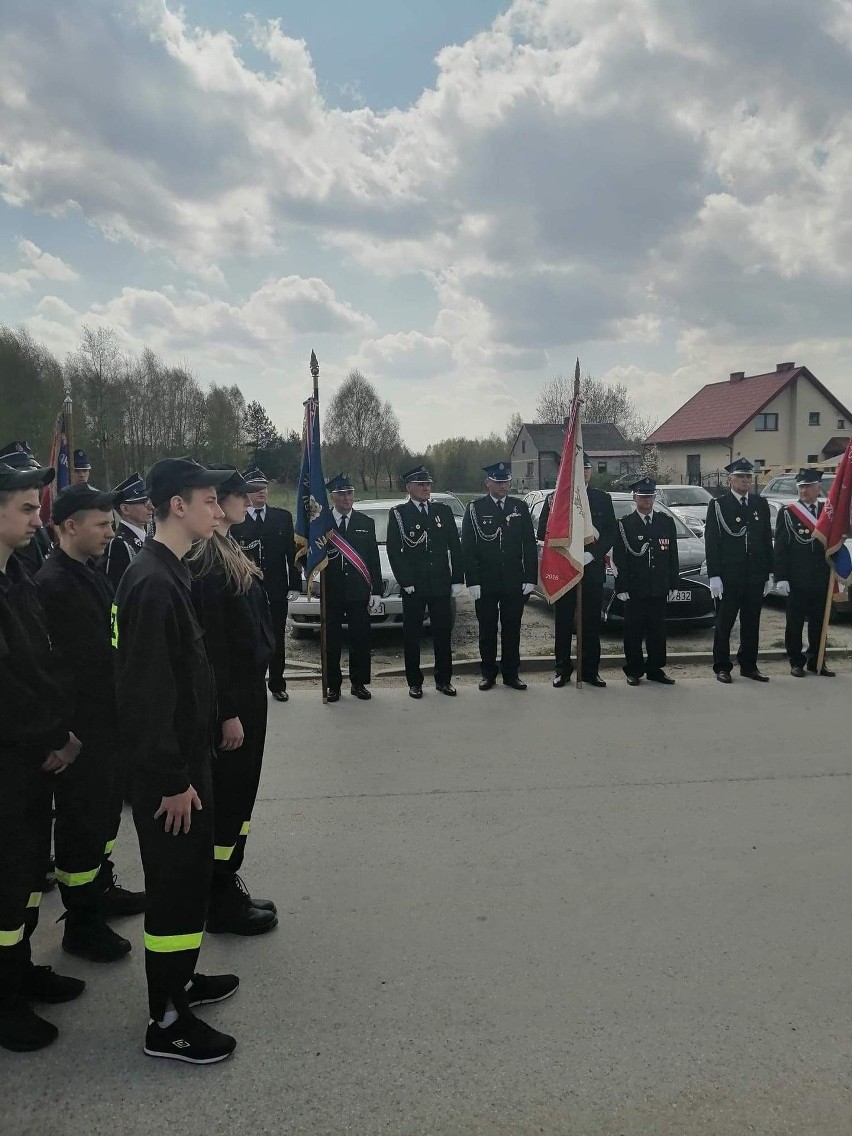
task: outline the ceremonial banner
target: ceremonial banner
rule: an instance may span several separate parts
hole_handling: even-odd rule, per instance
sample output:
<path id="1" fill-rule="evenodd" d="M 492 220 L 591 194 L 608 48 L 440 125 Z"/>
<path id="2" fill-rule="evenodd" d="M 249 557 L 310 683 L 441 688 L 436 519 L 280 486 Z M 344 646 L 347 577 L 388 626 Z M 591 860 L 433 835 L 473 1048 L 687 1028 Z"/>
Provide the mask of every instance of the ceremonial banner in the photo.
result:
<path id="1" fill-rule="evenodd" d="M 813 537 L 824 546 L 827 559 L 839 579 L 845 583 L 852 575 L 852 560 L 844 542 L 849 532 L 852 504 L 852 442 L 851 440 L 836 471 L 834 480 L 822 512 L 814 528 Z"/>
<path id="2" fill-rule="evenodd" d="M 333 517 L 329 507 L 322 466 L 318 398 L 311 397 L 305 403 L 302 456 L 297 492 L 296 513 L 294 525 L 297 548 L 297 559 L 306 558 L 307 592 L 310 596 L 313 581 L 328 565 L 328 542 L 335 531 Z"/>
<path id="3" fill-rule="evenodd" d="M 57 416 L 55 422 L 48 465 L 54 468 L 56 475 L 53 481 L 41 491 L 40 515 L 43 525 L 50 526 L 52 502 L 58 492 L 70 484 L 70 458 L 69 425 L 66 416 L 66 409 L 70 409 L 70 398 L 68 398 L 63 409 Z"/>

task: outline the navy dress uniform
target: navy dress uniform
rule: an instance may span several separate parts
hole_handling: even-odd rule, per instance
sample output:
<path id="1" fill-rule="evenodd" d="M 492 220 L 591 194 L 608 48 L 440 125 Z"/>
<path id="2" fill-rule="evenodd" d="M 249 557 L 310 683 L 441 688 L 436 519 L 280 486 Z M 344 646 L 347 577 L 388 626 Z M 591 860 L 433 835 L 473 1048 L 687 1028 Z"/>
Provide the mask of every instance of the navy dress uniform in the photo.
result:
<path id="1" fill-rule="evenodd" d="M 452 685 L 452 598 L 463 590 L 464 571 L 460 540 L 454 516 L 448 505 L 428 500 L 432 477 L 422 465 L 402 476 L 411 494 L 406 502 L 390 509 L 388 520 L 386 547 L 392 570 L 402 591 L 405 672 L 411 698 L 422 698 L 423 673 L 420 667 L 420 640 L 425 612 L 429 610 L 435 662 L 435 686 L 440 692 L 452 696 L 457 693 Z"/>
<path id="2" fill-rule="evenodd" d="M 616 589 L 624 604 L 624 629 L 625 673 L 629 685 L 638 685 L 644 674 L 652 681 L 668 685 L 675 683 L 664 671 L 666 660 L 666 635 L 665 618 L 668 593 L 679 585 L 679 563 L 676 528 L 672 517 L 652 508 L 657 484 L 652 478 L 642 477 L 630 485 L 635 500 L 651 506 L 648 512 L 640 512 L 638 506 L 632 513 L 618 521 L 618 536 L 613 546 L 613 557 L 617 572 Z"/>
<path id="3" fill-rule="evenodd" d="M 35 575 L 50 554 L 52 541 L 45 527 L 40 527 L 26 546 L 15 551 L 14 555 L 24 566 L 30 575 Z M 26 470 L 38 465 L 33 456 L 32 450 L 26 440 L 13 440 L 0 449 L 0 460 L 9 467 Z"/>
<path id="4" fill-rule="evenodd" d="M 616 537 L 616 522 L 612 500 L 609 494 L 587 484 L 586 489 L 593 524 L 599 535 L 597 540 L 584 548 L 587 555 L 582 584 L 582 646 L 581 675 L 584 683 L 603 688 L 606 684 L 599 674 L 601 647 L 601 614 L 606 573 L 606 557 L 612 548 Z M 555 632 L 555 668 L 554 687 L 566 686 L 572 674 L 571 647 L 576 615 L 577 589 L 573 588 L 553 604 Z M 546 500 L 540 516 L 537 536 L 539 541 L 544 541 L 553 497 L 552 493 Z M 591 474 L 591 460 L 584 452 L 584 468 L 587 479 Z"/>
<path id="5" fill-rule="evenodd" d="M 326 641 L 328 676 L 328 697 L 330 701 L 338 701 L 342 682 L 341 658 L 342 650 L 342 624 L 347 623 L 349 642 L 349 670 L 351 693 L 364 701 L 372 697 L 366 688 L 371 682 L 370 604 L 383 593 L 380 557 L 373 519 L 353 508 L 347 513 L 340 512 L 341 493 L 348 504 L 348 495 L 355 492 L 349 475 L 342 473 L 327 481 L 326 486 L 331 493 L 333 504 L 332 515 L 339 534 L 349 543 L 367 570 L 369 581 L 350 559 L 330 542 L 328 550 L 328 564 L 325 575 L 326 599 Z"/>
<path id="6" fill-rule="evenodd" d="M 805 677 L 805 668 L 815 674 L 830 576 L 830 570 L 823 545 L 812 539 L 812 533 L 824 506 L 815 496 L 815 490 L 806 494 L 799 501 L 780 507 L 777 517 L 774 548 L 775 587 L 786 599 L 785 647 L 794 677 Z M 821 486 L 822 472 L 817 469 L 802 469 L 797 476 L 797 485 L 801 493 L 804 486 Z M 807 623 L 808 649 L 803 651 L 803 631 Z M 820 673 L 826 677 L 834 677 L 834 673 L 824 665 Z M 814 496 L 814 500 L 804 500 L 805 496 Z"/>
<path id="7" fill-rule="evenodd" d="M 98 563 L 98 568 L 105 573 L 115 590 L 131 561 L 141 550 L 147 535 L 143 527 L 135 525 L 120 514 L 121 505 L 144 505 L 148 503 L 147 489 L 144 482 L 137 472 L 133 472 L 112 490 L 113 508 L 119 517 L 114 536 Z"/>
<path id="8" fill-rule="evenodd" d="M 720 682 L 731 683 L 730 634 L 738 615 L 740 620 L 740 642 L 737 659 L 742 675 L 760 681 L 769 681 L 758 669 L 759 627 L 763 600 L 773 568 L 773 546 L 770 511 L 767 499 L 751 492 L 748 487 L 754 468 L 750 461 L 740 458 L 724 468 L 742 491 L 735 493 L 731 488 L 708 506 L 705 531 L 705 552 L 711 591 L 717 601 L 713 654 L 713 669 Z"/>
<path id="9" fill-rule="evenodd" d="M 249 558 L 260 567 L 263 573 L 263 585 L 268 598 L 275 636 L 275 648 L 269 664 L 268 689 L 278 701 L 287 701 L 286 682 L 284 675 L 286 660 L 286 629 L 288 610 L 288 592 L 301 590 L 301 574 L 295 562 L 296 551 L 293 518 L 289 510 L 265 504 L 256 508 L 250 506 L 245 522 L 231 527 L 231 534 Z M 268 480 L 261 470 L 255 467 L 246 471 L 243 476 L 251 492 L 268 487 Z"/>
<path id="10" fill-rule="evenodd" d="M 526 688 L 519 676 L 521 623 L 526 598 L 533 590 L 538 578 L 537 546 L 532 520 L 526 503 L 519 498 L 502 494 L 502 489 L 511 484 L 511 466 L 501 461 L 484 468 L 487 479 L 498 492 L 496 497 L 490 492 L 468 505 L 463 519 L 462 544 L 466 584 L 474 597 L 478 623 L 482 679 L 480 690 L 490 690 L 501 671 L 504 684 L 520 689 Z M 501 653 L 499 669 L 497 660 L 498 620 L 500 627 Z"/>

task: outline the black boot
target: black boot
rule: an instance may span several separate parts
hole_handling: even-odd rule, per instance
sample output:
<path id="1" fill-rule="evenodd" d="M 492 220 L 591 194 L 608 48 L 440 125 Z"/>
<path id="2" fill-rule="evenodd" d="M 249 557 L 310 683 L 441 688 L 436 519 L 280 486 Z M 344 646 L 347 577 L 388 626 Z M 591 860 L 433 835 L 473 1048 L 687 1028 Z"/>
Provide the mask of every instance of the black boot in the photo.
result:
<path id="1" fill-rule="evenodd" d="M 98 911 L 93 910 L 71 911 L 66 914 L 62 947 L 67 953 L 95 962 L 113 962 L 122 958 L 131 951 L 131 943 L 112 930 Z"/>
<path id="2" fill-rule="evenodd" d="M 119 884 L 115 872 L 110 870 L 108 878 L 109 882 L 101 896 L 99 904 L 102 915 L 106 919 L 113 919 L 142 914 L 145 909 L 145 891 L 130 891 Z"/>
<path id="3" fill-rule="evenodd" d="M 247 890 L 237 875 L 233 874 L 214 881 L 206 925 L 207 930 L 212 933 L 229 933 L 244 936 L 252 936 L 261 934 L 273 929 L 278 923 L 276 911 L 254 906 Z"/>
<path id="4" fill-rule="evenodd" d="M 27 1052 L 42 1049 L 54 1041 L 59 1034 L 56 1026 L 36 1015 L 23 997 L 12 995 L 0 997 L 0 1047 L 16 1052 Z"/>

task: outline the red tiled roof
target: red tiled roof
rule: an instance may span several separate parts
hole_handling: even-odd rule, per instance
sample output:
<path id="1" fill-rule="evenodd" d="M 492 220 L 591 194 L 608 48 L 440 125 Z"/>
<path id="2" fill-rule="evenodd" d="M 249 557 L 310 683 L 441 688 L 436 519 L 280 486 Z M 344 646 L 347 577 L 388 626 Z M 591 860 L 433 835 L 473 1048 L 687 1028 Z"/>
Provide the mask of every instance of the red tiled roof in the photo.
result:
<path id="1" fill-rule="evenodd" d="M 738 381 L 728 381 L 705 385 L 647 438 L 646 444 L 674 443 L 716 440 L 729 441 L 788 385 L 802 374 L 846 416 L 851 416 L 837 400 L 804 366 L 742 378 Z"/>

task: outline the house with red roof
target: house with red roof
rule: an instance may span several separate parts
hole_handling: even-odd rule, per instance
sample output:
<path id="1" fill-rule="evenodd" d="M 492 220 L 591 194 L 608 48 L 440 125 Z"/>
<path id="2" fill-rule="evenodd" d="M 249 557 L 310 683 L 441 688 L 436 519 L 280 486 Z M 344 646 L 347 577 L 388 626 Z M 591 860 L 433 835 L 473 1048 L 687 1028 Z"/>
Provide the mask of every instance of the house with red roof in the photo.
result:
<path id="1" fill-rule="evenodd" d="M 731 372 L 729 380 L 705 385 L 646 439 L 645 447 L 656 446 L 660 476 L 697 485 L 717 478 L 713 476 L 738 457 L 748 458 L 759 469 L 795 468 L 830 461 L 843 453 L 852 434 L 852 413 L 806 367 L 783 361 L 771 372 L 746 377 L 745 372 Z"/>

